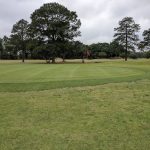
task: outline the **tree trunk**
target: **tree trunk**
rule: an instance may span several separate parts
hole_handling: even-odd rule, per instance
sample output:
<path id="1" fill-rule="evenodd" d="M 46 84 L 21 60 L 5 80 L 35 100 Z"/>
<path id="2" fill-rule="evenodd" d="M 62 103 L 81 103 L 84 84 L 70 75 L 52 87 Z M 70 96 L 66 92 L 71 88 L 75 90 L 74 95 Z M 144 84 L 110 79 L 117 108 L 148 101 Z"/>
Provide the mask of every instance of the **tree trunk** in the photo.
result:
<path id="1" fill-rule="evenodd" d="M 63 54 L 63 59 L 62 57 L 63 60 L 63 64 L 65 61 L 65 54 Z"/>
<path id="2" fill-rule="evenodd" d="M 128 50 L 128 44 L 127 31 L 127 24 L 126 26 L 126 46 L 125 57 L 125 61 L 127 61 L 127 56 L 128 58 L 127 54 Z"/>
<path id="3" fill-rule="evenodd" d="M 2 58 L 2 52 L 0 50 L 0 61 Z"/>
<path id="4" fill-rule="evenodd" d="M 23 49 L 22 56 L 22 61 L 24 64 L 25 58 L 25 51 Z"/>
<path id="5" fill-rule="evenodd" d="M 52 62 L 54 65 L 55 61 L 55 58 L 52 58 Z"/>
<path id="6" fill-rule="evenodd" d="M 84 59 L 84 55 L 82 58 L 82 63 L 85 63 Z"/>
<path id="7" fill-rule="evenodd" d="M 48 59 L 46 59 L 46 63 L 49 64 L 50 64 L 50 58 Z"/>
<path id="8" fill-rule="evenodd" d="M 22 38 L 22 61 L 24 64 L 25 60 L 25 51 L 26 47 L 25 49 L 25 44 L 23 40 L 23 36 Z"/>

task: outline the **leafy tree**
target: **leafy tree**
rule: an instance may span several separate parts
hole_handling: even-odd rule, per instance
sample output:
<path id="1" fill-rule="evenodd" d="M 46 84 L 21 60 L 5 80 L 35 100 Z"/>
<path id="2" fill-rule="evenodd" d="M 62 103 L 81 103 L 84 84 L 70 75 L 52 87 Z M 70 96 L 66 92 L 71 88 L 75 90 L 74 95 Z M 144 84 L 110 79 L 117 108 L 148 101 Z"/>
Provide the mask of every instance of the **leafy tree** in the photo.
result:
<path id="1" fill-rule="evenodd" d="M 11 38 L 9 38 L 6 36 L 4 36 L 3 39 L 2 44 L 3 42 L 3 52 L 2 57 L 5 59 L 16 59 L 17 57 L 17 53 L 16 49 L 12 43 L 11 40 Z"/>
<path id="2" fill-rule="evenodd" d="M 139 41 L 138 48 L 139 50 L 144 51 L 145 46 L 145 42 L 141 41 L 140 43 Z"/>
<path id="3" fill-rule="evenodd" d="M 105 52 L 99 52 L 98 54 L 99 58 L 107 58 L 107 53 Z"/>
<path id="4" fill-rule="evenodd" d="M 6 36 L 4 36 L 2 40 L 3 45 L 3 49 L 6 49 L 7 45 L 9 41 L 9 38 Z"/>
<path id="5" fill-rule="evenodd" d="M 2 58 L 3 48 L 3 41 L 0 37 L 0 60 Z"/>
<path id="6" fill-rule="evenodd" d="M 137 46 L 137 43 L 139 39 L 137 33 L 140 29 L 140 25 L 135 23 L 135 22 L 132 17 L 127 17 L 123 18 L 120 22 L 119 20 L 119 27 L 118 27 L 113 30 L 117 32 L 114 34 L 115 40 L 121 44 L 125 49 L 125 61 L 127 61 L 128 50 L 132 50 L 133 51 L 135 50 L 135 46 Z"/>
<path id="7" fill-rule="evenodd" d="M 121 45 L 116 41 L 112 41 L 110 44 L 109 52 L 112 58 L 113 57 L 119 57 L 122 52 L 123 50 L 124 52 L 124 47 Z"/>
<path id="8" fill-rule="evenodd" d="M 85 45 L 81 43 L 79 46 L 80 49 L 79 49 L 81 53 L 82 59 L 82 63 L 85 63 L 85 58 L 88 58 L 90 55 L 90 53 L 88 45 Z"/>
<path id="9" fill-rule="evenodd" d="M 72 44 L 71 47 L 72 45 L 73 54 L 71 54 L 75 57 L 73 58 L 78 58 L 82 59 L 82 63 L 86 62 L 85 61 L 84 59 L 88 57 L 89 52 L 88 51 L 88 46 L 79 41 L 74 41 L 70 44 Z"/>
<path id="10" fill-rule="evenodd" d="M 70 50 L 71 46 L 70 44 L 72 44 L 68 41 L 63 41 L 58 43 L 60 44 L 58 45 L 59 47 L 58 53 L 58 57 L 62 58 L 64 63 L 65 61 L 65 59 L 67 54 Z"/>
<path id="11" fill-rule="evenodd" d="M 64 50 L 65 54 L 65 57 L 69 59 L 78 59 L 82 58 L 82 54 L 83 50 L 82 52 L 82 47 L 85 45 L 79 41 L 68 41 L 65 45 L 65 52 Z M 64 54 L 62 53 L 60 52 L 60 54 Z"/>
<path id="12" fill-rule="evenodd" d="M 23 19 L 22 19 L 20 20 L 14 25 L 13 26 L 12 32 L 11 36 L 13 43 L 17 48 L 18 45 L 21 51 L 22 49 L 22 61 L 23 63 L 25 59 L 26 43 L 28 39 L 28 31 L 29 25 L 27 21 Z"/>
<path id="13" fill-rule="evenodd" d="M 5 59 L 9 59 L 10 57 L 10 45 L 9 47 L 10 43 L 10 39 L 6 36 L 4 36 L 2 40 L 2 44 L 3 48 L 2 57 Z"/>
<path id="14" fill-rule="evenodd" d="M 73 38 L 78 36 L 80 35 L 80 31 L 78 31 L 78 30 L 81 25 L 81 23 L 77 16 L 76 12 L 71 11 L 69 10 L 65 7 L 57 3 L 49 3 L 45 4 L 34 12 L 31 16 L 31 20 L 32 20 L 31 24 L 31 28 L 35 38 L 42 40 L 47 46 L 48 50 L 52 52 L 48 53 L 52 55 L 48 57 L 52 57 L 52 61 L 55 62 L 55 58 L 58 54 L 57 53 L 59 49 L 59 44 L 66 41 L 73 40 Z"/>
<path id="15" fill-rule="evenodd" d="M 136 52 L 132 52 L 129 54 L 129 58 L 136 59 L 138 58 L 138 54 Z"/>
<path id="16" fill-rule="evenodd" d="M 97 43 L 95 44 L 91 44 L 90 47 L 92 54 L 94 58 L 102 58 L 104 55 L 103 55 L 105 53 L 105 57 L 106 59 L 106 57 L 110 57 L 111 53 L 110 55 L 110 47 L 109 43 Z M 104 52 L 104 53 L 102 53 L 102 55 L 101 54 L 100 56 L 101 52 Z"/>
<path id="17" fill-rule="evenodd" d="M 18 36 L 16 35 L 12 35 L 14 36 L 10 36 L 9 40 L 9 44 L 10 46 L 11 44 L 12 50 L 14 53 L 14 55 L 17 55 L 15 57 L 19 58 L 19 54 L 21 54 L 22 44 L 21 46 L 19 39 L 18 41 Z M 21 55 L 21 57 L 22 57 L 22 56 Z"/>
<path id="18" fill-rule="evenodd" d="M 150 50 L 148 51 L 146 51 L 145 54 L 146 58 L 150 58 Z"/>
<path id="19" fill-rule="evenodd" d="M 146 30 L 143 32 L 144 41 L 142 42 L 145 48 L 148 48 L 146 49 L 150 50 L 150 29 Z"/>
<path id="20" fill-rule="evenodd" d="M 26 48 L 28 51 L 29 56 L 30 54 L 30 58 L 34 58 L 32 59 L 38 58 L 42 58 L 42 56 L 40 57 L 38 54 L 37 47 L 40 45 L 38 40 L 34 39 L 33 40 L 31 36 L 31 39 L 30 36 L 26 44 Z"/>

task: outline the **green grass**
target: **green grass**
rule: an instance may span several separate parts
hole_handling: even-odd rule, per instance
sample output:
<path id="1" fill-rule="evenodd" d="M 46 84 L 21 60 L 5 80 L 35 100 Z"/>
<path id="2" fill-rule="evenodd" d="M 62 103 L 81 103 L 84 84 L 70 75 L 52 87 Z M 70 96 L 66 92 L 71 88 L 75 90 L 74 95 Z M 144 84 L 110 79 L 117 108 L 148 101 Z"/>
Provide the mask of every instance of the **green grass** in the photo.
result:
<path id="1" fill-rule="evenodd" d="M 100 60 L 101 63 L 71 64 L 57 64 L 51 65 L 34 63 L 33 61 L 22 64 L 17 61 L 1 61 L 0 64 L 0 150 L 149 150 L 150 148 L 150 84 L 150 60 L 140 60 L 124 62 L 119 60 L 113 61 Z"/>
<path id="2" fill-rule="evenodd" d="M 74 64 L 55 64 L 51 65 L 47 64 L 39 64 L 27 63 L 23 64 L 15 62 L 11 63 L 3 61 L 0 64 L 0 91 L 29 91 L 46 90 L 55 88 L 72 87 L 83 86 L 96 85 L 113 82 L 131 81 L 141 79 L 150 78 L 150 60 L 141 60 L 139 61 L 131 61 L 127 62 L 121 61 L 102 61 L 99 63 Z"/>

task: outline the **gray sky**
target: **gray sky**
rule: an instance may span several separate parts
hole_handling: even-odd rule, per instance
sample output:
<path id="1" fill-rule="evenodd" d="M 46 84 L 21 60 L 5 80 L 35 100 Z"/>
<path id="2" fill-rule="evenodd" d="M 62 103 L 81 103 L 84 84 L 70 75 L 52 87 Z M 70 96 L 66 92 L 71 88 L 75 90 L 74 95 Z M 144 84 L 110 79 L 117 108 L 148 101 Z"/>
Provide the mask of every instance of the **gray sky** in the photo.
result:
<path id="1" fill-rule="evenodd" d="M 134 18 L 135 22 L 140 24 L 141 26 L 141 30 L 140 34 L 146 29 L 150 28 L 150 0 L 0 0 L 0 37 L 3 37 L 5 35 L 10 35 L 12 27 L 12 25 L 22 18 L 27 20 L 30 21 L 30 14 L 36 9 L 43 5 L 43 3 L 52 2 L 59 2 L 59 3 L 64 5 L 69 9 L 77 12 L 79 19 L 81 19 L 82 25 L 80 29 L 82 36 L 78 39 L 87 44 L 89 44 L 99 42 L 110 42 L 113 38 L 114 31 L 114 27 L 118 27 L 118 21 L 127 16 L 130 16 Z"/>

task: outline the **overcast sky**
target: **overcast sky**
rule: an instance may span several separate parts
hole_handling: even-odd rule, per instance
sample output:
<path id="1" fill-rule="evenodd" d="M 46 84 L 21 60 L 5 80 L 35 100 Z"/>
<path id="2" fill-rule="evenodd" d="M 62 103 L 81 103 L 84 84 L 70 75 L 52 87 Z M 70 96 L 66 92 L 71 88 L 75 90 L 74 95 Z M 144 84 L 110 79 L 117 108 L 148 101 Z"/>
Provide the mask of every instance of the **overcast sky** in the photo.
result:
<path id="1" fill-rule="evenodd" d="M 114 27 L 118 27 L 118 21 L 127 16 L 130 16 L 134 18 L 135 22 L 140 24 L 141 26 L 141 32 L 140 34 L 146 29 L 150 28 L 150 0 L 0 0 L 0 37 L 3 37 L 5 35 L 10 35 L 12 27 L 12 25 L 22 18 L 27 20 L 30 21 L 30 14 L 36 9 L 43 5 L 43 3 L 52 2 L 59 2 L 59 3 L 64 5 L 69 9 L 77 12 L 79 18 L 81 19 L 82 25 L 80 29 L 82 35 L 79 39 L 86 44 L 94 43 L 99 42 L 110 42 L 113 38 L 114 31 Z"/>

